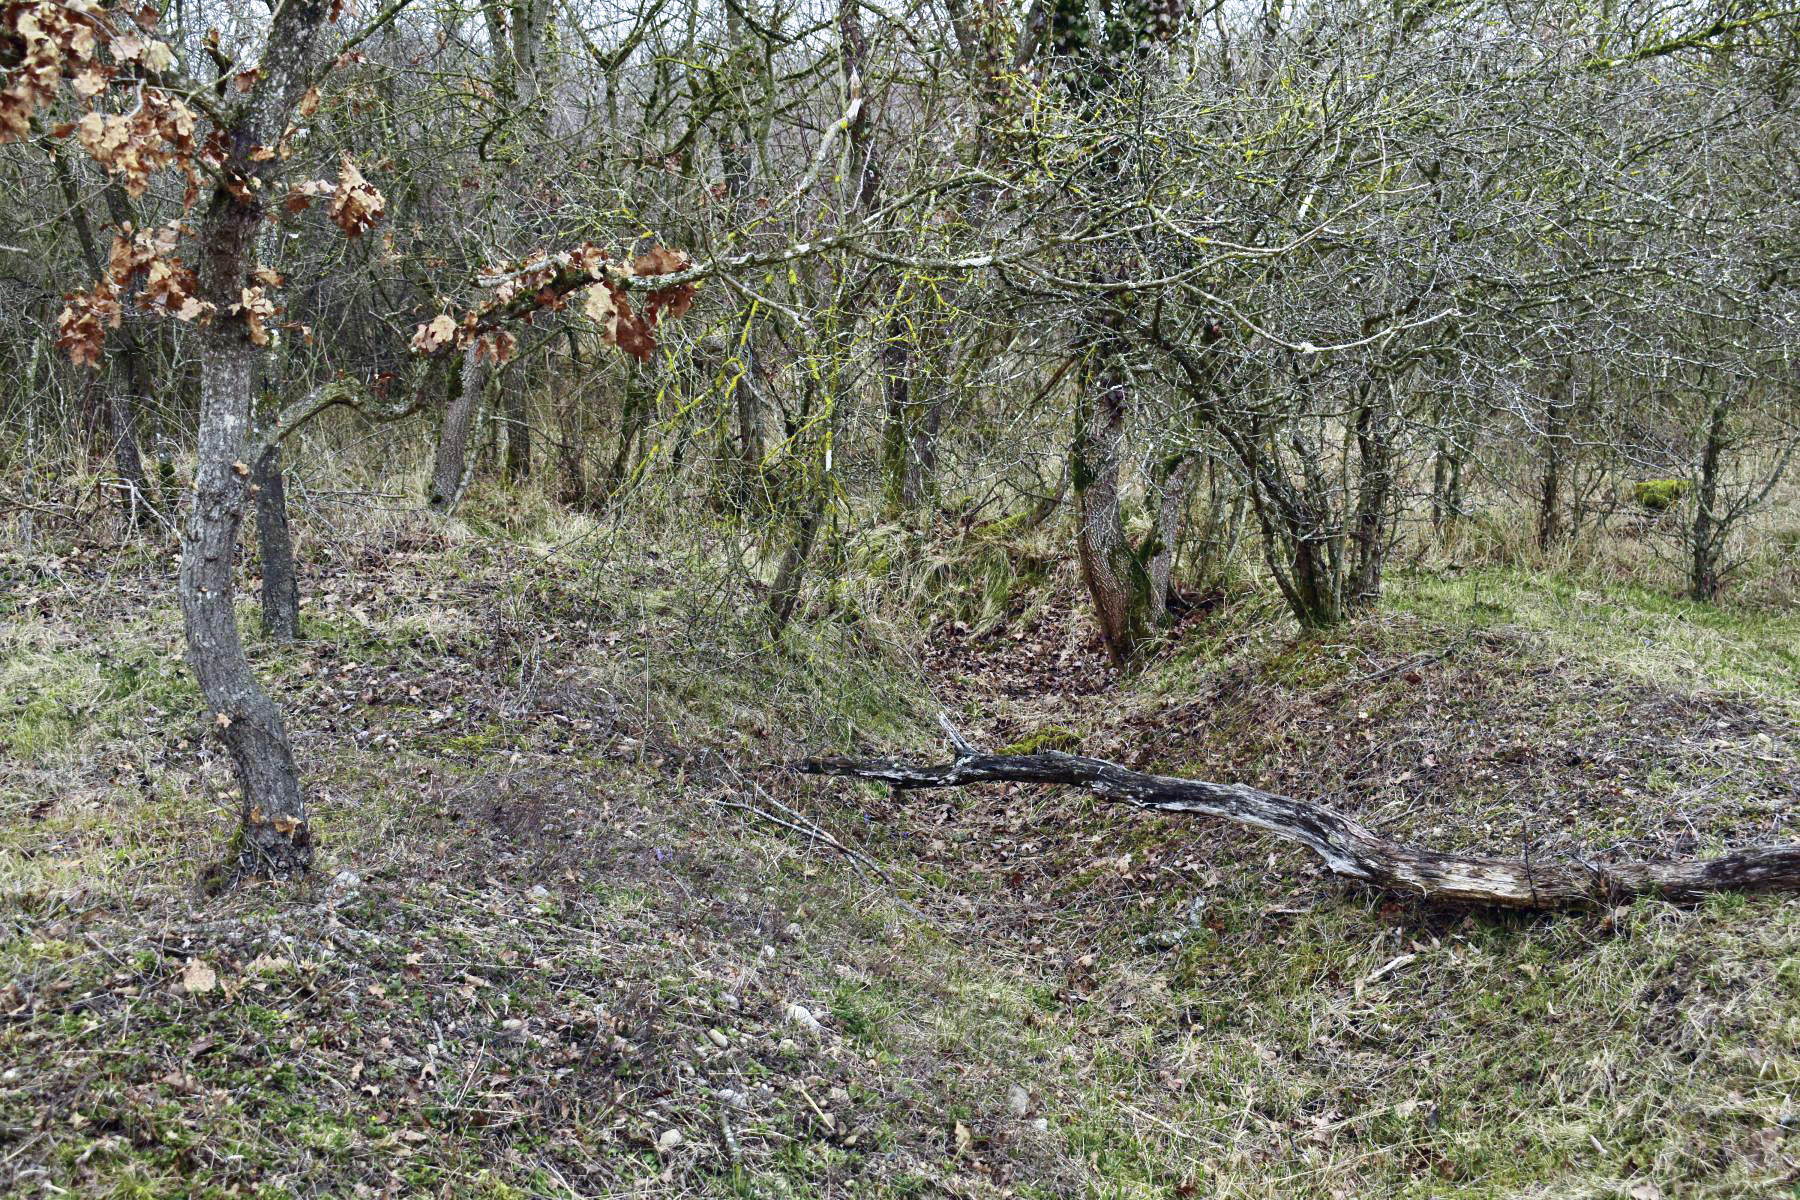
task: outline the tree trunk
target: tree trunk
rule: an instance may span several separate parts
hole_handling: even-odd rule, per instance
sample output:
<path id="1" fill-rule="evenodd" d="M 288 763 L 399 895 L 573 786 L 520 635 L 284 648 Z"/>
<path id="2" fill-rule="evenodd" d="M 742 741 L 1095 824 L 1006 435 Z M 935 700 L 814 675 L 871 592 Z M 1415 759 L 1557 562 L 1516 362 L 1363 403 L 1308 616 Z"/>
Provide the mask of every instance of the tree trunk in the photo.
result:
<path id="1" fill-rule="evenodd" d="M 1355 437 L 1358 448 L 1358 487 L 1351 531 L 1351 564 L 1345 592 L 1346 607 L 1355 612 L 1373 609 L 1379 600 L 1382 573 L 1391 538 L 1391 506 L 1393 490 L 1393 435 L 1390 411 L 1373 395 L 1381 389 L 1376 384 L 1357 414 Z"/>
<path id="2" fill-rule="evenodd" d="M 915 482 L 916 471 L 912 462 L 913 418 L 909 408 L 908 381 L 903 371 L 893 378 L 887 373 L 890 366 L 888 348 L 884 346 L 879 357 L 882 373 L 882 384 L 885 395 L 882 437 L 882 463 L 884 507 L 887 517 L 897 517 L 914 509 L 918 487 Z"/>
<path id="3" fill-rule="evenodd" d="M 286 503 L 284 477 L 280 464 L 280 446 L 269 446 L 258 458 L 253 478 L 256 489 L 256 515 L 262 587 L 261 600 L 262 630 L 274 641 L 291 642 L 299 639 L 298 584 Z"/>
<path id="4" fill-rule="evenodd" d="M 1448 419 L 1447 404 L 1440 403 L 1437 414 L 1438 431 L 1434 456 L 1431 519 L 1434 532 L 1447 534 L 1462 514 L 1462 476 L 1464 451 L 1456 432 L 1445 428 Z"/>
<path id="5" fill-rule="evenodd" d="M 912 394 L 913 354 L 906 341 L 906 323 L 897 312 L 889 321 L 879 358 L 882 385 L 884 390 L 883 465 L 887 510 L 892 517 L 915 511 L 927 502 L 935 469 L 936 444 L 942 407 L 936 397 L 922 404 Z"/>
<path id="6" fill-rule="evenodd" d="M 530 477 L 531 469 L 529 410 L 527 402 L 526 380 L 522 371 L 515 364 L 515 369 L 505 373 L 500 391 L 504 405 L 507 437 L 503 471 L 507 482 L 518 483 Z"/>
<path id="7" fill-rule="evenodd" d="M 557 449 L 558 466 L 561 478 L 559 497 L 561 503 L 575 511 L 585 509 L 588 498 L 587 463 L 587 443 L 585 423 L 577 400 L 564 396 L 557 400 L 556 406 L 559 434 Z"/>
<path id="8" fill-rule="evenodd" d="M 1690 599 L 1711 602 L 1717 600 L 1722 588 L 1721 568 L 1726 530 L 1717 513 L 1720 468 L 1732 405 L 1728 398 L 1721 396 L 1711 406 L 1696 488 L 1696 509 L 1690 537 L 1691 557 L 1689 588 Z"/>
<path id="9" fill-rule="evenodd" d="M 738 460 L 746 492 L 760 472 L 764 453 L 764 442 L 754 340 L 750 329 L 746 329 L 739 353 L 743 371 L 734 395 L 738 432 Z"/>
<path id="10" fill-rule="evenodd" d="M 626 379 L 621 402 L 620 425 L 612 461 L 606 471 L 603 482 L 605 494 L 609 499 L 623 486 L 632 469 L 636 456 L 635 451 L 650 415 L 653 399 L 647 367 L 634 363 L 626 363 L 625 368 Z"/>
<path id="11" fill-rule="evenodd" d="M 138 412 L 152 395 L 151 367 L 139 321 L 128 320 L 121 325 L 118 352 L 114 361 L 117 383 L 110 396 L 109 415 L 115 465 L 127 490 L 132 522 L 139 527 L 148 526 L 155 516 L 155 494 L 149 486 L 138 441 Z M 122 228 L 136 220 L 127 192 L 117 178 L 109 178 L 103 193 L 111 218 Z M 128 294 L 127 304 L 141 291 L 141 284 L 134 283 Z"/>
<path id="12" fill-rule="evenodd" d="M 255 196 L 267 184 L 253 150 L 276 142 L 303 88 L 316 36 L 330 9 L 329 0 L 286 0 L 271 19 L 262 57 L 263 72 L 228 120 L 220 143 L 230 149 L 222 173 L 254 181 L 257 187 L 216 185 L 197 238 L 199 288 L 218 314 L 198 331 L 201 389 L 193 504 L 183 538 L 179 585 L 189 662 L 213 715 L 213 726 L 232 756 L 241 793 L 240 836 L 231 873 L 287 878 L 304 873 L 312 862 L 312 836 L 282 714 L 251 673 L 235 619 L 233 570 L 250 482 L 251 400 L 262 349 L 251 342 L 247 322 L 227 315 L 251 277 L 258 230 L 265 216 Z"/>
<path id="13" fill-rule="evenodd" d="M 1130 544 L 1123 523 L 1120 483 L 1130 382 L 1117 345 L 1101 346 L 1097 371 L 1078 396 L 1074 442 L 1071 451 L 1071 472 L 1077 500 L 1077 545 L 1083 579 L 1093 603 L 1105 645 L 1116 664 L 1123 665 L 1150 634 L 1151 581 Z"/>
<path id="14" fill-rule="evenodd" d="M 943 408 L 943 392 L 935 388 L 928 400 L 912 402 L 917 416 L 912 433 L 912 453 L 909 461 L 908 488 L 902 495 L 909 508 L 917 509 L 933 501 L 936 491 L 936 460 Z M 904 354 L 898 369 L 908 374 L 901 376 L 910 390 L 909 376 L 915 359 L 910 352 Z"/>
<path id="15" fill-rule="evenodd" d="M 446 387 L 449 399 L 439 436 L 428 500 L 429 508 L 439 512 L 449 512 L 459 503 L 467 484 L 468 443 L 474 416 L 480 404 L 490 371 L 490 363 L 477 360 L 475 348 L 472 344 L 452 366 Z"/>
<path id="16" fill-rule="evenodd" d="M 1289 480 L 1276 445 L 1255 427 L 1246 433 L 1220 426 L 1249 480 L 1249 496 L 1261 530 L 1265 560 L 1296 620 L 1307 629 L 1327 629 L 1346 619 L 1340 558 L 1333 551 L 1336 542 L 1328 496 L 1312 485 L 1298 486 Z M 1293 450 L 1303 459 L 1313 452 L 1310 446 L 1298 443 Z"/>
<path id="17" fill-rule="evenodd" d="M 494 56 L 489 81 L 495 92 L 501 121 L 518 121 L 540 135 L 549 131 L 549 111 L 541 102 L 542 82 L 540 75 L 542 51 L 549 22 L 547 0 L 483 0 L 482 9 L 491 52 Z M 499 141 L 514 153 L 521 149 L 514 138 L 503 133 Z"/>
<path id="18" fill-rule="evenodd" d="M 737 477 L 732 488 L 741 503 L 749 503 L 758 488 L 765 454 L 762 396 L 756 335 L 756 306 L 744 311 L 736 354 L 742 371 L 734 393 L 737 440 Z M 755 134 L 751 121 L 738 110 L 728 114 L 718 137 L 720 167 L 729 220 L 742 220 L 747 214 L 742 207 L 750 203 L 755 162 L 752 143 Z M 750 37 L 742 8 L 734 3 L 725 6 L 729 47 L 740 66 L 752 62 Z M 738 86 L 748 87 L 748 79 L 733 79 Z"/>
<path id="19" fill-rule="evenodd" d="M 1344 598 L 1345 565 L 1340 551 L 1342 529 L 1332 502 L 1333 490 L 1321 467 L 1316 445 L 1297 425 L 1287 430 L 1288 449 L 1297 464 L 1301 482 L 1292 481 L 1278 436 L 1253 410 L 1241 424 L 1221 413 L 1212 427 L 1236 460 L 1245 479 L 1249 504 L 1258 521 L 1265 562 L 1296 619 L 1305 628 L 1322 629 L 1338 624 L 1348 616 Z M 1159 338 L 1157 342 L 1183 372 L 1186 393 L 1210 412 L 1221 385 L 1216 368 L 1208 369 L 1180 346 Z M 1242 389 L 1268 386 L 1242 377 L 1233 386 Z"/>
<path id="20" fill-rule="evenodd" d="M 1540 549 L 1548 549 L 1561 540 L 1563 531 L 1562 514 L 1562 493 L 1567 462 L 1568 436 L 1572 404 L 1571 397 L 1573 369 L 1565 367 L 1554 382 L 1546 399 L 1545 422 L 1545 460 L 1540 489 L 1537 538 Z"/>
<path id="21" fill-rule="evenodd" d="M 1191 452 L 1180 452 L 1163 465 L 1155 482 L 1156 500 L 1154 542 L 1147 557 L 1152 621 L 1158 625 L 1168 623 L 1173 595 L 1173 569 L 1185 528 L 1191 478 L 1198 459 Z"/>
<path id="22" fill-rule="evenodd" d="M 142 528 L 152 523 L 155 511 L 155 495 L 149 487 L 136 434 L 135 397 L 128 387 L 116 384 L 107 388 L 108 435 L 112 445 L 114 466 L 124 487 L 122 501 L 132 526 Z M 118 374 L 126 379 L 134 375 L 135 348 L 122 345 L 116 361 Z"/>
<path id="23" fill-rule="evenodd" d="M 793 539 L 785 552 L 770 590 L 769 609 L 773 630 L 778 634 L 785 628 L 797 606 L 806 565 L 822 522 L 825 509 L 825 497 L 821 492 L 810 507 L 803 513 Z"/>
<path id="24" fill-rule="evenodd" d="M 235 869 L 281 879 L 303 873 L 311 863 L 311 833 L 282 715 L 249 670 L 235 619 L 233 571 L 251 470 L 242 461 L 248 446 L 250 399 L 258 350 L 250 344 L 240 323 L 218 320 L 201 333 L 202 401 L 194 501 L 183 544 L 179 587 L 190 663 L 213 714 L 214 727 L 232 755 L 242 793 L 241 838 Z M 203 241 L 208 283 L 215 285 L 245 277 L 229 243 L 236 240 L 226 221 L 212 220 Z"/>
<path id="25" fill-rule="evenodd" d="M 1610 904 L 1644 893 L 1681 901 L 1730 890 L 1800 890 L 1800 843 L 1754 848 L 1711 860 L 1607 865 L 1516 860 L 1415 849 L 1383 838 L 1350 817 L 1327 807 L 1248 787 L 1146 774 L 1103 760 L 1052 752 L 1013 756 L 981 754 L 958 738 L 957 757 L 952 763 L 926 766 L 890 760 L 810 759 L 789 765 L 797 772 L 881 781 L 896 789 L 948 787 L 999 781 L 1070 785 L 1144 810 L 1219 818 L 1263 829 L 1315 852 L 1332 873 L 1383 889 L 1416 895 L 1433 902 L 1533 909 L 1582 908 Z"/>
<path id="26" fill-rule="evenodd" d="M 156 494 L 150 489 L 139 446 L 136 415 L 141 397 L 148 395 L 149 374 L 140 345 L 137 314 L 131 311 L 116 331 L 103 402 L 106 428 L 114 465 L 124 489 L 120 502 L 134 528 L 150 525 L 157 509 Z M 62 157 L 53 157 L 53 164 L 86 265 L 97 279 L 104 274 L 105 264 L 81 200 L 74 174 Z M 130 218 L 128 200 L 121 186 L 109 181 L 104 190 L 111 216 L 122 228 Z M 135 281 L 121 301 L 130 310 L 141 287 Z"/>
<path id="27" fill-rule="evenodd" d="M 1236 476 L 1210 453 L 1206 457 L 1207 497 L 1204 524 L 1190 541 L 1198 548 L 1189 563 L 1189 585 L 1203 595 L 1217 592 L 1224 585 L 1239 543 L 1249 501 L 1248 490 L 1239 485 Z"/>

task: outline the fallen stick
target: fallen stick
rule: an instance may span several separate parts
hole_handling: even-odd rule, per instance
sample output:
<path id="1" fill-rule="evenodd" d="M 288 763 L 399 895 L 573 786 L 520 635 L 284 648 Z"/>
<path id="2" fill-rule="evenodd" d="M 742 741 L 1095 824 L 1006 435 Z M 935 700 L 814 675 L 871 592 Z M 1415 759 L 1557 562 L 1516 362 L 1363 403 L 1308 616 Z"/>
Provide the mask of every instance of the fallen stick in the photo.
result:
<path id="1" fill-rule="evenodd" d="M 1331 808 L 1245 786 L 1146 774 L 1104 760 L 1056 752 L 1015 755 L 983 754 L 945 722 L 956 756 L 949 764 L 921 765 L 890 759 L 815 758 L 788 764 L 799 773 L 876 780 L 899 790 L 966 786 L 993 781 L 1080 786 L 1102 797 L 1147 810 L 1215 817 L 1260 828 L 1313 850 L 1333 873 L 1370 885 L 1418 895 L 1429 901 L 1535 909 L 1564 909 L 1610 904 L 1647 892 L 1675 900 L 1690 900 L 1717 892 L 1741 890 L 1800 890 L 1800 844 L 1790 843 L 1746 849 L 1717 858 L 1666 863 L 1557 863 L 1435 852 L 1395 843 Z"/>

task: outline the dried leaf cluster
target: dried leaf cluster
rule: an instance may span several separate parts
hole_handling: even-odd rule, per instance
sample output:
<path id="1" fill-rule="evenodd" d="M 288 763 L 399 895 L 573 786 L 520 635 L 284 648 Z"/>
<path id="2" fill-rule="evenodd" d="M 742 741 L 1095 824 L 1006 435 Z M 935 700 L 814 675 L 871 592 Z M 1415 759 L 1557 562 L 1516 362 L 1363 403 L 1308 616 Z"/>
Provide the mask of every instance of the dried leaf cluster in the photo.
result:
<path id="1" fill-rule="evenodd" d="M 694 265 L 687 254 L 659 245 L 631 260 L 615 260 L 594 243 L 585 243 L 564 252 L 534 255 L 524 266 L 491 272 L 480 281 L 489 290 L 486 299 L 459 319 L 443 312 L 418 327 L 410 345 L 416 354 L 429 355 L 449 347 L 466 348 L 473 343 L 478 359 L 508 360 L 516 349 L 516 337 L 498 326 L 519 317 L 529 321 L 539 311 L 560 311 L 571 293 L 584 291 L 583 312 L 599 329 L 602 343 L 617 347 L 640 362 L 648 362 L 656 347 L 655 328 L 664 315 L 678 319 L 690 309 L 698 285 L 688 280 L 648 289 L 639 311 L 628 298 L 632 280 L 679 274 Z"/>

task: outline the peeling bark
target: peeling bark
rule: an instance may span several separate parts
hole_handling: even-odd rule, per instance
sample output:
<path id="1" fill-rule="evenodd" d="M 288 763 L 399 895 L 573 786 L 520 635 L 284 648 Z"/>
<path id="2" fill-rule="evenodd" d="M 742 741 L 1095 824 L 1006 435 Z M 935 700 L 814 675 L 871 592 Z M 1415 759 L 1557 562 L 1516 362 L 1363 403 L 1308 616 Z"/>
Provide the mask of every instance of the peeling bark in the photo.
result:
<path id="1" fill-rule="evenodd" d="M 953 787 L 1000 781 L 1078 786 L 1102 797 L 1151 811 L 1218 818 L 1266 830 L 1315 852 L 1332 873 L 1374 887 L 1414 894 L 1432 902 L 1545 910 L 1581 908 L 1611 903 L 1641 894 L 1657 894 L 1672 900 L 1692 900 L 1715 892 L 1743 890 L 1800 891 L 1800 843 L 1750 848 L 1717 858 L 1684 862 L 1607 864 L 1540 862 L 1428 851 L 1391 841 L 1332 808 L 1247 787 L 1141 773 L 1104 760 L 1053 752 L 1014 756 L 981 754 L 962 742 L 952 763 L 921 765 L 886 759 L 811 758 L 790 765 L 795 772 L 879 781 L 898 789 Z"/>

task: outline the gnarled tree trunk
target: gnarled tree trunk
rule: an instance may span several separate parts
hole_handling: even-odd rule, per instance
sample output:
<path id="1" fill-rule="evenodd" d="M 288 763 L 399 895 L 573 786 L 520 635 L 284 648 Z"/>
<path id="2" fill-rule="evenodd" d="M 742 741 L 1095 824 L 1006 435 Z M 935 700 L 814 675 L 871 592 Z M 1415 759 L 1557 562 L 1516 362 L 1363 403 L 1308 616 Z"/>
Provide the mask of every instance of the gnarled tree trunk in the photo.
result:
<path id="1" fill-rule="evenodd" d="M 1120 483 L 1130 382 L 1119 346 L 1108 344 L 1098 350 L 1099 365 L 1078 396 L 1071 471 L 1077 502 L 1077 546 L 1083 579 L 1092 600 L 1104 643 L 1116 664 L 1124 664 L 1151 632 L 1151 581 L 1127 537 L 1123 521 Z"/>
<path id="2" fill-rule="evenodd" d="M 1689 597 L 1698 601 L 1710 602 L 1717 599 L 1723 586 L 1722 570 L 1725 536 L 1730 526 L 1719 517 L 1719 490 L 1721 465 L 1732 404 L 1729 397 L 1722 394 L 1710 406 L 1695 492 L 1696 510 L 1690 533 Z"/>
<path id="3" fill-rule="evenodd" d="M 190 664 L 212 711 L 214 727 L 233 757 L 242 796 L 241 841 L 235 863 L 237 871 L 283 878 L 303 873 L 311 864 L 311 838 L 297 773 L 281 713 L 253 676 L 243 650 L 233 605 L 236 548 L 248 494 L 250 469 L 242 462 L 247 450 L 250 395 L 258 350 L 250 344 L 241 325 L 220 321 L 202 334 L 202 402 L 195 495 L 184 537 L 179 587 Z M 243 278 L 232 266 L 229 249 L 208 238 L 203 256 L 209 281 Z"/>
<path id="4" fill-rule="evenodd" d="M 276 143 L 305 87 L 317 35 L 331 8 L 329 0 L 287 0 L 271 18 L 258 78 L 234 107 L 220 133 L 229 155 L 221 171 L 229 182 L 215 186 L 197 238 L 200 289 L 218 315 L 199 331 L 201 395 L 193 505 L 183 538 L 179 588 L 189 661 L 213 715 L 213 726 L 232 756 L 242 796 L 235 872 L 286 878 L 306 872 L 312 861 L 312 834 L 282 714 L 251 673 L 235 619 L 233 570 L 250 486 L 251 404 L 262 347 L 252 343 L 247 322 L 227 315 L 252 277 L 258 232 L 265 216 L 261 203 L 266 167 L 253 152 Z"/>

